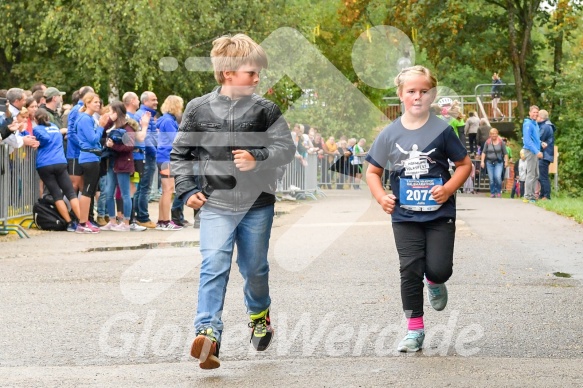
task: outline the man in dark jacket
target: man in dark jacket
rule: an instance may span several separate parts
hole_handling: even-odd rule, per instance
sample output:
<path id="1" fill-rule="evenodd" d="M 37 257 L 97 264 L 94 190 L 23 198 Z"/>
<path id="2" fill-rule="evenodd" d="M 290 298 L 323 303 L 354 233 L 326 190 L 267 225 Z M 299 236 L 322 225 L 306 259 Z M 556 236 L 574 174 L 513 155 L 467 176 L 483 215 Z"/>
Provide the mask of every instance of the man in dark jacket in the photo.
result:
<path id="1" fill-rule="evenodd" d="M 540 109 L 537 120 L 539 127 L 541 146 L 543 155 L 542 159 L 539 159 L 539 180 L 541 187 L 540 196 L 538 197 L 542 200 L 551 200 L 551 188 L 549 176 L 549 166 L 554 160 L 554 135 L 556 128 L 554 124 L 549 119 L 548 111 Z"/>
<path id="2" fill-rule="evenodd" d="M 4 98 L 0 98 L 0 103 L 3 109 L 0 109 L 0 134 L 1 136 L 0 141 L 10 136 L 16 128 L 12 126 L 13 119 L 7 105 L 7 100 Z"/>
<path id="3" fill-rule="evenodd" d="M 45 109 L 49 115 L 50 122 L 56 124 L 59 129 L 63 128 L 63 124 L 60 116 L 58 112 L 59 107 L 62 105 L 63 97 L 61 97 L 67 93 L 63 92 L 60 92 L 57 88 L 53 87 L 48 87 L 44 92 L 45 104 L 41 105 L 40 107 Z"/>

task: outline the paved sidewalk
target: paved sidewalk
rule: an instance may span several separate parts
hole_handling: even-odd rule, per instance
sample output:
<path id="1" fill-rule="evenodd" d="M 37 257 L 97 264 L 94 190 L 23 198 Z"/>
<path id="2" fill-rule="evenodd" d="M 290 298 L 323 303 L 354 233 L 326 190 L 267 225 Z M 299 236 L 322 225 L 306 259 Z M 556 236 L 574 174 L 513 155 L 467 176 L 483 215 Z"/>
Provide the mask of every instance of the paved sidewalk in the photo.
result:
<path id="1" fill-rule="evenodd" d="M 189 386 L 236 387 L 256 385 L 301 386 L 443 386 L 582 387 L 581 367 L 583 360 L 582 286 L 583 272 L 583 226 L 522 201 L 471 196 L 458 196 L 458 223 L 454 274 L 449 283 L 450 302 L 443 312 L 434 312 L 426 302 L 426 349 L 414 355 L 397 354 L 395 347 L 406 331 L 400 304 L 398 262 L 389 219 L 365 190 L 328 191 L 324 199 L 277 205 L 287 213 L 275 219 L 270 254 L 273 315 L 277 335 L 271 349 L 259 355 L 250 349 L 245 309 L 242 300 L 242 281 L 234 263 L 224 311 L 225 330 L 221 353 L 222 368 L 203 372 L 187 352 L 194 335 L 192 326 L 198 282 L 197 230 L 190 228 L 178 232 L 106 233 L 85 236 L 71 233 L 43 233 L 29 240 L 0 242 L 0 386 Z M 553 275 L 558 272 L 572 275 L 571 279 Z"/>

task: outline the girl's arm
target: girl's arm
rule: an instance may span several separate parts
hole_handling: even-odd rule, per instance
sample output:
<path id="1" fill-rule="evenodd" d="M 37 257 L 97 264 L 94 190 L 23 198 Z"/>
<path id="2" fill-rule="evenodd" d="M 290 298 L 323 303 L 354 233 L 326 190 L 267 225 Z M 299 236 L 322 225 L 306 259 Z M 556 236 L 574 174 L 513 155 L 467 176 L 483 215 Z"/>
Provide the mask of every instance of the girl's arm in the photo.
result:
<path id="1" fill-rule="evenodd" d="M 470 175 L 472 170 L 472 163 L 469 157 L 466 154 L 465 158 L 460 161 L 454 162 L 456 168 L 455 172 L 450 180 L 442 186 L 435 186 L 431 191 L 433 197 L 437 203 L 443 203 L 447 201 L 451 195 L 453 195 L 464 183 Z"/>
<path id="2" fill-rule="evenodd" d="M 366 181 L 373 196 L 381 206 L 383 210 L 388 214 L 392 214 L 394 210 L 396 201 L 396 197 L 393 193 L 389 194 L 386 193 L 381 181 L 384 169 L 378 167 L 372 164 L 369 164 L 366 174 Z"/>

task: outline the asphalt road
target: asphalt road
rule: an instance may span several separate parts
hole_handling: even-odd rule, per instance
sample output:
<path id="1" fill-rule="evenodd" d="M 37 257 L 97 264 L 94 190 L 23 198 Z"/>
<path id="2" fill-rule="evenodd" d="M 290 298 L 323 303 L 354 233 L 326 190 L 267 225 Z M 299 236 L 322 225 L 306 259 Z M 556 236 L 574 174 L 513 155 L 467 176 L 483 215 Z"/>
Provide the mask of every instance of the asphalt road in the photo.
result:
<path id="1" fill-rule="evenodd" d="M 225 331 L 221 351 L 222 368 L 204 372 L 187 353 L 194 336 L 193 325 L 200 259 L 197 251 L 198 231 L 191 228 L 176 232 L 150 231 L 139 233 L 104 232 L 97 235 L 78 235 L 71 233 L 42 233 L 30 239 L 0 243 L 0 386 L 21 387 L 56 386 L 180 386 L 188 387 L 305 386 L 328 387 L 342 386 L 513 387 L 583 387 L 583 291 L 583 226 L 519 200 L 459 196 L 454 275 L 448 283 L 449 303 L 445 310 L 437 313 L 426 303 L 426 349 L 411 356 L 394 351 L 406 331 L 400 304 L 398 261 L 389 220 L 366 191 L 327 191 L 327 198 L 277 206 L 287 213 L 275 219 L 270 254 L 271 269 L 272 317 L 276 330 L 275 341 L 267 351 L 258 355 L 250 348 L 241 279 L 234 262 L 224 312 Z M 571 279 L 554 275 L 558 272 L 571 275 Z"/>

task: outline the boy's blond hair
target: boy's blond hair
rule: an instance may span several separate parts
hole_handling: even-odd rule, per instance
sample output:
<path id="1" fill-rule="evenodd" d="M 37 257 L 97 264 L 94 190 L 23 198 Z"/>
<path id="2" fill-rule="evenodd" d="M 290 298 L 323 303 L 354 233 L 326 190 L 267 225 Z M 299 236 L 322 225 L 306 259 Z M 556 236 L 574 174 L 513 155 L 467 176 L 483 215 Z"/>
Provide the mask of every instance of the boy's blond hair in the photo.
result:
<path id="1" fill-rule="evenodd" d="M 213 47 L 211 51 L 211 60 L 213 65 L 215 78 L 219 84 L 225 83 L 224 71 L 236 71 L 242 66 L 248 64 L 258 65 L 262 68 L 268 68 L 268 63 L 267 56 L 262 47 L 245 34 L 237 34 L 233 36 L 225 35 L 213 41 Z"/>

